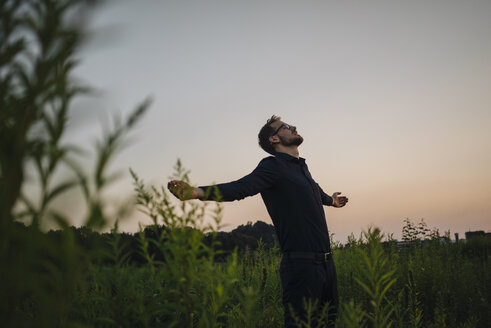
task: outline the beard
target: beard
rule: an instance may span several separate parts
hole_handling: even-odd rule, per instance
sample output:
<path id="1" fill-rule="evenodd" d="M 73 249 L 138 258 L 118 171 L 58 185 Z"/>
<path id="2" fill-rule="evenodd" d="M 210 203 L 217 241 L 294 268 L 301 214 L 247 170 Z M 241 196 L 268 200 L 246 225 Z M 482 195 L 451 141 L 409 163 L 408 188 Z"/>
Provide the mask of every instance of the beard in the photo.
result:
<path id="1" fill-rule="evenodd" d="M 279 137 L 281 144 L 285 146 L 293 146 L 291 145 L 297 146 L 301 145 L 303 141 L 303 137 L 302 137 L 299 135 L 295 135 L 290 139 L 289 140 L 284 137 L 280 136 Z"/>

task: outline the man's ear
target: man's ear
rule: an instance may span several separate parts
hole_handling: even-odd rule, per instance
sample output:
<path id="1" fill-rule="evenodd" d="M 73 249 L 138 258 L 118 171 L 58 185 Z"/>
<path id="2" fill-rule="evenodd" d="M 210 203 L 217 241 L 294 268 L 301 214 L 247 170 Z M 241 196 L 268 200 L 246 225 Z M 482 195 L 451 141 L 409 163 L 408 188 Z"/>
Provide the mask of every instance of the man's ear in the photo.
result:
<path id="1" fill-rule="evenodd" d="M 279 138 L 276 136 L 270 136 L 269 138 L 269 142 L 272 144 L 276 144 L 279 143 Z"/>

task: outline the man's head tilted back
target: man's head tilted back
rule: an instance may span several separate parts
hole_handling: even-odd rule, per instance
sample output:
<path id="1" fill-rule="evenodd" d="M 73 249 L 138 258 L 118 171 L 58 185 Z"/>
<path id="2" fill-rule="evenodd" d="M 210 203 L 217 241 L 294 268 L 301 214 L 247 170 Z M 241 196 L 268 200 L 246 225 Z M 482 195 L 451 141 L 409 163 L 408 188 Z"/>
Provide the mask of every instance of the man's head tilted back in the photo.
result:
<path id="1" fill-rule="evenodd" d="M 282 122 L 280 117 L 273 115 L 260 130 L 258 137 L 258 142 L 261 148 L 270 154 L 274 155 L 277 151 L 275 145 L 290 146 L 299 146 L 303 142 L 303 138 L 297 134 L 296 127 Z"/>

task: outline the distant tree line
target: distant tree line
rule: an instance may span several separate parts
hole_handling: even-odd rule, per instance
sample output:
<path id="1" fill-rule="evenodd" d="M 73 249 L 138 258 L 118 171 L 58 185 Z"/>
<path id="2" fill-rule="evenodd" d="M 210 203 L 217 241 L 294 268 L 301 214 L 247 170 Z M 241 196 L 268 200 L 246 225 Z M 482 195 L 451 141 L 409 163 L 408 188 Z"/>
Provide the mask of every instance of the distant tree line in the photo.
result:
<path id="1" fill-rule="evenodd" d="M 72 231 L 76 242 L 84 250 L 103 263 L 112 264 L 111 256 L 104 256 L 104 254 L 111 252 L 119 252 L 124 253 L 128 263 L 135 264 L 144 264 L 148 263 L 141 251 L 143 240 L 149 241 L 148 246 L 149 254 L 156 260 L 165 261 L 164 256 L 157 246 L 160 237 L 165 234 L 166 227 L 162 225 L 148 225 L 141 232 L 131 233 L 114 231 L 103 233 L 97 232 L 86 226 L 78 227 L 72 226 L 68 228 Z M 274 226 L 261 221 L 257 221 L 253 223 L 249 221 L 246 225 L 241 225 L 229 232 L 221 232 L 203 234 L 203 240 L 204 244 L 209 246 L 213 243 L 217 251 L 216 258 L 218 260 L 224 259 L 235 250 L 239 253 L 256 250 L 260 244 L 262 248 L 269 249 L 276 247 L 278 243 Z M 62 240 L 63 236 L 63 230 L 51 230 L 45 233 L 56 244 Z M 26 231 L 32 228 L 16 221 L 16 228 L 20 231 Z"/>
<path id="2" fill-rule="evenodd" d="M 100 233 L 86 226 L 78 227 L 72 226 L 68 228 L 73 234 L 75 241 L 88 256 L 103 264 L 114 264 L 114 254 L 119 253 L 118 257 L 124 257 L 127 263 L 139 265 L 148 263 L 148 259 L 142 253 L 143 243 L 147 243 L 148 253 L 154 260 L 166 262 L 164 256 L 158 246 L 162 237 L 165 242 L 167 228 L 163 225 L 148 225 L 142 231 L 134 233 L 120 232 L 115 229 L 110 232 Z M 229 232 L 201 233 L 203 244 L 209 246 L 213 245 L 216 250 L 215 259 L 220 261 L 225 259 L 236 250 L 240 254 L 256 250 L 260 247 L 267 249 L 278 248 L 279 246 L 274 226 L 261 221 L 253 223 L 249 221 L 245 225 L 241 225 Z M 449 237 L 439 237 L 439 233 L 427 234 L 432 238 L 424 240 L 420 234 L 422 229 L 410 229 L 415 225 L 408 220 L 404 220 L 406 224 L 403 230 L 403 240 L 402 244 L 392 239 L 381 243 L 385 250 L 394 245 L 404 244 L 405 248 L 412 246 L 421 246 L 431 241 L 436 242 L 450 242 Z M 491 252 L 489 239 L 484 236 L 479 236 L 467 241 L 464 253 L 470 256 L 486 257 Z M 54 243 L 61 245 L 64 234 L 63 230 L 50 230 L 44 234 Z M 357 246 L 356 239 L 352 234 L 344 246 L 338 242 L 334 246 L 342 249 Z M 32 227 L 15 221 L 14 226 L 19 233 L 28 232 Z M 425 227 L 423 219 L 420 225 Z M 189 226 L 184 229 L 194 229 Z"/>

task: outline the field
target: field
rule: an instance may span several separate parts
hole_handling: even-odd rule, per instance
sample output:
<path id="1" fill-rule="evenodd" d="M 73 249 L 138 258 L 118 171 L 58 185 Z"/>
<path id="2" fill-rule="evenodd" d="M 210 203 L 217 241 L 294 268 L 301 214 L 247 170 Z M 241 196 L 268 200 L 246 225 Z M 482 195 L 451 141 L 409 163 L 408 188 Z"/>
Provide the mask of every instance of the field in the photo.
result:
<path id="1" fill-rule="evenodd" d="M 2 258 L 2 288 L 2 321 L 6 327 L 73 327 L 282 327 L 283 315 L 279 269 L 281 255 L 276 247 L 267 249 L 260 241 L 258 249 L 227 253 L 221 252 L 215 227 L 220 225 L 220 206 L 215 206 L 215 226 L 203 226 L 204 204 L 183 202 L 178 209 L 169 202 L 164 189 L 148 188 L 135 176 L 135 183 L 141 206 L 158 223 L 136 234 L 138 263 L 132 260 L 135 256 L 126 237 L 115 229 L 103 238 L 97 233 L 67 228 L 56 232 L 46 233 L 16 224 L 11 232 L 9 256 Z M 450 243 L 441 238 L 422 240 L 414 239 L 401 248 L 393 240 L 382 242 L 382 233 L 376 228 L 370 228 L 359 238 L 350 238 L 349 243 L 334 250 L 341 299 L 337 327 L 487 327 L 490 320 L 491 272 L 489 262 L 490 240 L 485 238 L 476 238 L 463 243 Z M 299 323 L 299 327 L 312 327 L 308 321 Z M 324 323 L 321 315 L 319 327 Z"/>

